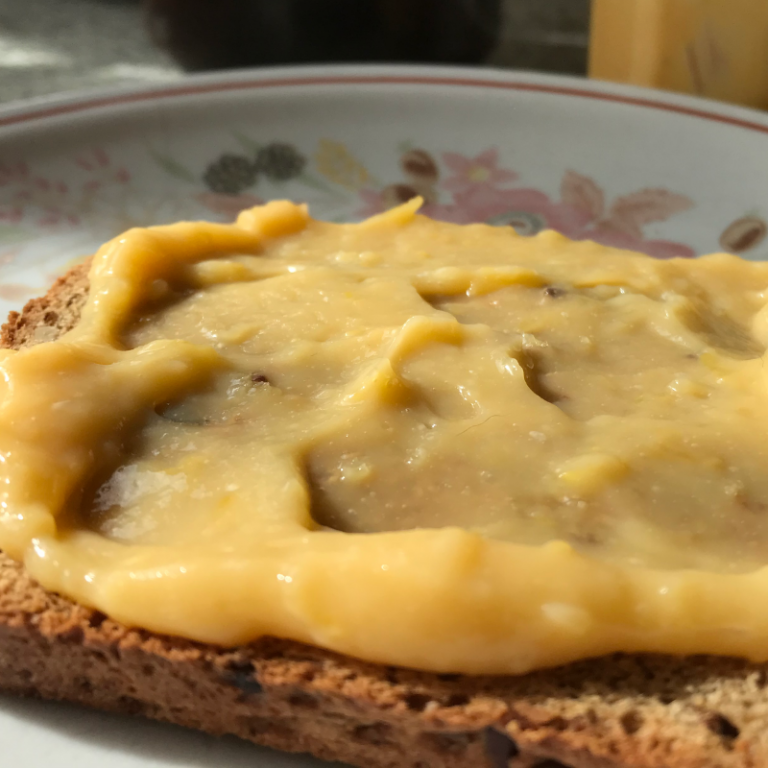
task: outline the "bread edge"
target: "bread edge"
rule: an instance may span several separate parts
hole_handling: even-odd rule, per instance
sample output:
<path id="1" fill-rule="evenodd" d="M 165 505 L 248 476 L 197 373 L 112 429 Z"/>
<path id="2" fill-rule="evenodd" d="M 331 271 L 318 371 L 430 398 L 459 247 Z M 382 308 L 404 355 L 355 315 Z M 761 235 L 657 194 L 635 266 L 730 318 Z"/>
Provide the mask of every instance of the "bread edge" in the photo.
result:
<path id="1" fill-rule="evenodd" d="M 735 717 L 707 707 L 705 695 L 700 714 L 693 717 L 686 705 L 683 718 L 675 701 L 654 701 L 652 684 L 647 692 L 639 682 L 626 692 L 627 681 L 638 679 L 637 670 L 669 666 L 712 666 L 714 674 L 725 662 L 728 678 L 765 679 L 766 667 L 732 660 L 698 658 L 695 662 L 662 657 L 615 656 L 516 678 L 438 675 L 371 664 L 291 641 L 267 637 L 241 648 L 224 649 L 126 627 L 99 613 L 43 589 L 30 579 L 22 567 L 0 552 L 0 690 L 21 695 L 63 700 L 108 711 L 145 716 L 218 735 L 232 734 L 262 745 L 369 768 L 558 768 L 755 768 L 768 765 L 767 745 L 732 723 Z M 54 339 L 76 325 L 88 294 L 88 260 L 58 279 L 44 296 L 29 301 L 20 313 L 12 312 L 0 333 L 0 345 L 15 349 Z M 613 673 L 620 682 L 615 704 L 598 707 L 610 694 L 592 693 L 591 676 L 603 681 Z"/>

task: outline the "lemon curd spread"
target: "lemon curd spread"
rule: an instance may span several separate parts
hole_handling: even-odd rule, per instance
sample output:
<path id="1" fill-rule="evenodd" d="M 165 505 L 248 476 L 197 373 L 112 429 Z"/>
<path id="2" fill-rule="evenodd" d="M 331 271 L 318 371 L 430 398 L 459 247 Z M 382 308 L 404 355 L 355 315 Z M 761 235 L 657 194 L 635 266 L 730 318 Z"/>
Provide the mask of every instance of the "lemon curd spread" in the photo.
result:
<path id="1" fill-rule="evenodd" d="M 228 646 L 268 634 L 293 638 L 375 661 L 440 671 L 514 673 L 613 651 L 708 652 L 768 660 L 768 310 L 768 266 L 725 255 L 665 262 L 546 232 L 524 239 L 508 228 L 450 225 L 419 217 L 417 200 L 359 224 L 337 225 L 310 220 L 304 207 L 280 201 L 242 213 L 234 226 L 201 223 L 132 230 L 102 247 L 92 262 L 88 300 L 76 327 L 56 340 L 0 353 L 0 549 L 20 560 L 41 584 L 132 625 Z"/>

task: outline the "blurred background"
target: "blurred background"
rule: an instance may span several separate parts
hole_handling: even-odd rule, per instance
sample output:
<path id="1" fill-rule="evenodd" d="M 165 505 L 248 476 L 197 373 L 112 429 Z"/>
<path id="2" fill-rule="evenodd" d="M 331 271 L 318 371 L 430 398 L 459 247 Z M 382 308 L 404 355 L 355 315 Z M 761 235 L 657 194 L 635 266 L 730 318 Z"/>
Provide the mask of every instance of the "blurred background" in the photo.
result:
<path id="1" fill-rule="evenodd" d="M 144 0 L 1 0 L 0 5 L 0 102 L 81 88 L 162 82 L 180 77 L 184 69 L 197 70 L 262 64 L 359 60 L 468 63 L 576 74 L 586 74 L 590 0 Z"/>
<path id="2" fill-rule="evenodd" d="M 581 75 L 678 91 L 764 108 L 768 107 L 768 0 L 0 0 L 0 102 L 84 88 L 166 82 L 182 77 L 183 72 L 278 64 L 362 61 L 467 64 Z"/>

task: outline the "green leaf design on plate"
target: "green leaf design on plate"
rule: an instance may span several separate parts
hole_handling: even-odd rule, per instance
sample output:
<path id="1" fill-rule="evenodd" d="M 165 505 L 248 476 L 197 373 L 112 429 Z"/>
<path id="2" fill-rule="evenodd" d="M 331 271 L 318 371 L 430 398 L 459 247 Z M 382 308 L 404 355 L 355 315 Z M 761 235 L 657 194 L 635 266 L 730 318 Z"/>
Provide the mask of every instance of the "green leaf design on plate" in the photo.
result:
<path id="1" fill-rule="evenodd" d="M 151 148 L 150 147 L 149 152 L 151 156 L 162 169 L 175 178 L 191 183 L 197 183 L 198 180 L 196 176 L 178 161 L 168 155 L 165 155 Z"/>
<path id="2" fill-rule="evenodd" d="M 252 153 L 255 158 L 262 147 L 262 145 L 256 142 L 244 134 L 243 134 L 235 130 L 232 134 L 234 137 L 246 151 Z"/>
<path id="3" fill-rule="evenodd" d="M 323 181 L 323 180 L 308 172 L 304 171 L 296 178 L 308 186 L 317 190 L 340 197 L 347 197 L 347 195 Z"/>
<path id="4" fill-rule="evenodd" d="M 21 226 L 8 224 L 0 224 L 0 241 L 13 242 L 25 239 L 28 235 L 32 234 L 28 230 Z"/>

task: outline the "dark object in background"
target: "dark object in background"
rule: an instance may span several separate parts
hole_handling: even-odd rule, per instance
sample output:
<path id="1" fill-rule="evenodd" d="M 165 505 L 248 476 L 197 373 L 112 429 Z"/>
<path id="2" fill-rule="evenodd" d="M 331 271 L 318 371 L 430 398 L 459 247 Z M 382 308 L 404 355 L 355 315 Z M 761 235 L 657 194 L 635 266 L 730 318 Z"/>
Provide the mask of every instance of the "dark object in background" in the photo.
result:
<path id="1" fill-rule="evenodd" d="M 152 38 L 188 70 L 202 70 L 272 64 L 361 61 L 398 62 L 474 63 L 481 61 L 496 42 L 501 22 L 501 0 L 144 0 L 147 21 Z"/>

